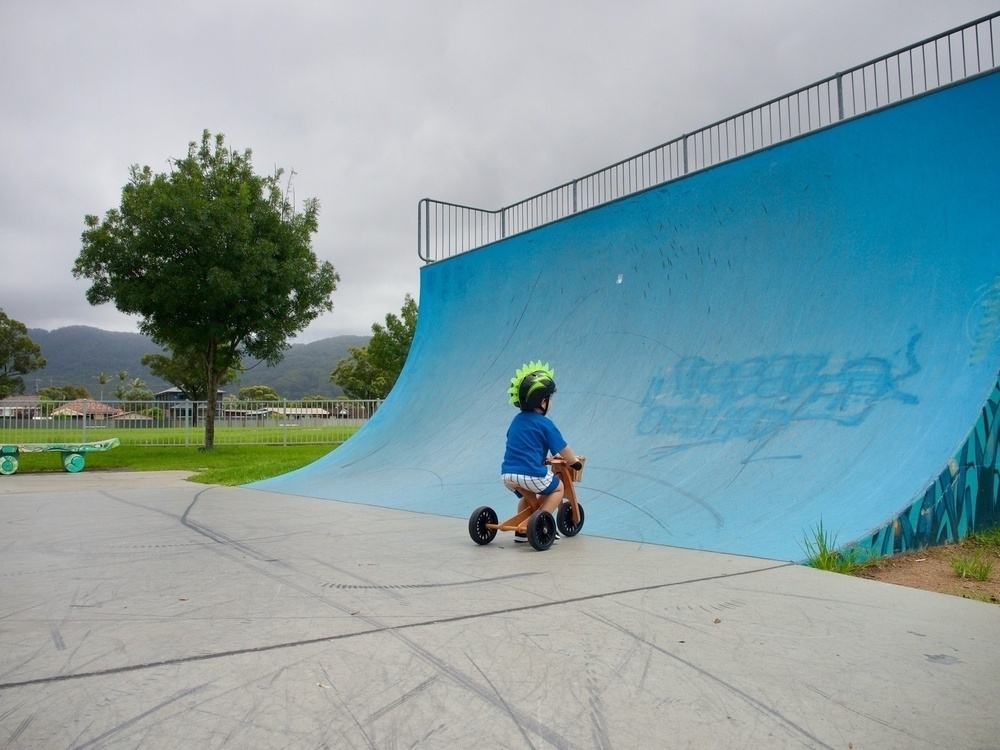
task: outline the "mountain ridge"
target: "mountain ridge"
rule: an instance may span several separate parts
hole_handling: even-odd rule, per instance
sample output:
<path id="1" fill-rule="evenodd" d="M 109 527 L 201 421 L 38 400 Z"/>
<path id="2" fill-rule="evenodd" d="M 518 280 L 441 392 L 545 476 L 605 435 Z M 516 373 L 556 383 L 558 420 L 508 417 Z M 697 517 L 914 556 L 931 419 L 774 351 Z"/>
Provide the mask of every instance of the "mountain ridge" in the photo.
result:
<path id="1" fill-rule="evenodd" d="M 146 336 L 138 333 L 112 331 L 79 325 L 49 330 L 34 328 L 27 329 L 28 337 L 41 347 L 41 353 L 47 362 L 46 367 L 24 376 L 25 390 L 28 394 L 49 386 L 79 385 L 86 387 L 94 398 L 102 398 L 101 387 L 95 377 L 102 371 L 113 379 L 103 387 L 105 399 L 119 386 L 118 371 L 128 371 L 128 381 L 140 377 L 154 393 L 172 387 L 168 382 L 153 376 L 139 361 L 144 354 L 163 353 L 163 349 Z M 242 387 L 253 385 L 264 385 L 273 388 L 282 398 L 295 399 L 313 395 L 331 397 L 342 395 L 342 389 L 329 380 L 330 374 L 341 359 L 349 356 L 349 349 L 366 346 L 371 336 L 342 335 L 301 344 L 292 344 L 278 365 L 270 368 L 261 362 L 248 362 L 239 383 L 230 384 L 224 390 L 234 393 Z"/>

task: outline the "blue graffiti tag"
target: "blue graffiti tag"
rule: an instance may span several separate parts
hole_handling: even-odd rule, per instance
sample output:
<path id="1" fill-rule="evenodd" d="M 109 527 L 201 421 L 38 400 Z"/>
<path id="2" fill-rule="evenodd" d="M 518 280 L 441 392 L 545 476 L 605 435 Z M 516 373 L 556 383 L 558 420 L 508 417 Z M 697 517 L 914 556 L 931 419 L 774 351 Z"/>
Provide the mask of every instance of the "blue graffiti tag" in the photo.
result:
<path id="1" fill-rule="evenodd" d="M 845 426 L 857 426 L 865 420 L 878 402 L 891 399 L 907 404 L 917 404 L 918 397 L 900 390 L 900 383 L 921 370 L 914 351 L 921 335 L 916 333 L 909 339 L 906 352 L 907 370 L 898 373 L 890 359 L 870 356 L 844 361 L 838 367 L 825 355 L 790 355 L 753 358 L 739 362 L 714 363 L 700 357 L 683 358 L 669 371 L 652 377 L 641 404 L 642 412 L 636 431 L 643 436 L 672 436 L 681 442 L 656 448 L 651 452 L 660 458 L 692 447 L 735 440 L 762 443 L 795 422 L 822 420 Z"/>

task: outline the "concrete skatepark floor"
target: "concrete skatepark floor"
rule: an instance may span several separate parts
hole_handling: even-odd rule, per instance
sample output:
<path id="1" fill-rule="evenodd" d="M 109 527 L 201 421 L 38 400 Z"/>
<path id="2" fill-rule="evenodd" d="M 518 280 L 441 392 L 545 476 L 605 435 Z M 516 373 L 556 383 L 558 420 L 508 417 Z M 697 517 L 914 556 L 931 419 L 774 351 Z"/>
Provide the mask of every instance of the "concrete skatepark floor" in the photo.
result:
<path id="1" fill-rule="evenodd" d="M 87 473 L 4 476 L 0 486 L 0 744 L 13 748 L 602 747 L 995 748 L 998 725 L 993 698 L 1000 687 L 1000 609 L 993 605 L 815 570 L 786 562 L 578 535 L 541 554 L 501 537 L 483 548 L 471 543 L 463 520 L 247 489 L 192 484 L 177 474 Z"/>

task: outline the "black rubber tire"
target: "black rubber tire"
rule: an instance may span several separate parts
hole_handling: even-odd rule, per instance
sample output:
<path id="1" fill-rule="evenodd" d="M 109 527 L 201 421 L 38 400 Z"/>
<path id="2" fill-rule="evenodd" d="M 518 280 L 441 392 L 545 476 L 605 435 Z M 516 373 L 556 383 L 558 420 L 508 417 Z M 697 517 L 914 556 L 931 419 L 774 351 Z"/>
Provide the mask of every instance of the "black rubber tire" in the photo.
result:
<path id="1" fill-rule="evenodd" d="M 529 519 L 527 526 L 527 537 L 530 544 L 536 551 L 543 551 L 551 547 L 555 539 L 556 531 L 556 522 L 552 515 L 544 510 L 537 510 Z"/>
<path id="2" fill-rule="evenodd" d="M 469 520 L 469 534 L 473 541 L 480 545 L 485 545 L 490 543 L 497 535 L 497 530 L 494 528 L 487 528 L 486 524 L 498 524 L 498 517 L 495 511 L 491 508 L 487 506 L 481 506 L 474 511 Z"/>
<path id="3" fill-rule="evenodd" d="M 578 524 L 574 524 L 572 518 L 572 508 L 570 502 L 563 502 L 560 506 L 557 512 L 556 519 L 559 530 L 564 537 L 572 537 L 579 533 L 584 524 L 585 518 L 583 505 L 578 503 L 580 519 Z"/>

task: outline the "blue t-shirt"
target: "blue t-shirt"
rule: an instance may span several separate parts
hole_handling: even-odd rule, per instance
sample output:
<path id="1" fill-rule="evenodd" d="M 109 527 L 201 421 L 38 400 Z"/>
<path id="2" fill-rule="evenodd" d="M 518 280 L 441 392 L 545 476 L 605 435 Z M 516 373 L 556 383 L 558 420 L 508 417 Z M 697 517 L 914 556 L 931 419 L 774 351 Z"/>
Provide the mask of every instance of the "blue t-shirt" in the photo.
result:
<path id="1" fill-rule="evenodd" d="M 567 442 L 552 421 L 547 417 L 534 411 L 521 411 L 513 419 L 508 429 L 505 453 L 501 468 L 501 473 L 523 474 L 530 476 L 545 476 L 548 470 L 545 460 L 549 454 L 556 455 L 567 446 Z"/>

